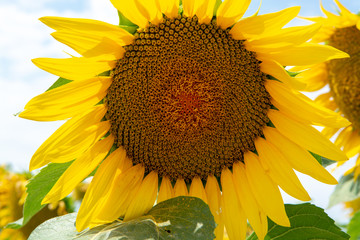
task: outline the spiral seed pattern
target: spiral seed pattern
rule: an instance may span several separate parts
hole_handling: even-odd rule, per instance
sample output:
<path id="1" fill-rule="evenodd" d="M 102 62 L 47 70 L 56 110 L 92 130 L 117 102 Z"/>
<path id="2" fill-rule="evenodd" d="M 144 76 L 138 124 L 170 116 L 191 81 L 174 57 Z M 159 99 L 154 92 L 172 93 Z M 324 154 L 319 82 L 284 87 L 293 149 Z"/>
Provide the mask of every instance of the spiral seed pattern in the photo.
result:
<path id="1" fill-rule="evenodd" d="M 105 101 L 108 107 L 106 118 L 111 122 L 111 133 L 115 136 L 117 145 L 124 147 L 134 164 L 143 163 L 147 172 L 155 170 L 161 176 L 167 176 L 174 180 L 180 178 L 189 181 L 197 175 L 205 180 L 210 173 L 219 176 L 223 167 L 231 167 L 234 162 L 243 160 L 243 153 L 255 149 L 254 139 L 262 135 L 262 130 L 268 121 L 267 112 L 271 105 L 270 96 L 264 87 L 265 75 L 260 70 L 259 62 L 254 52 L 246 50 L 242 41 L 233 39 L 229 33 L 229 29 L 224 30 L 217 27 L 215 19 L 209 24 L 200 24 L 195 16 L 191 18 L 179 16 L 175 19 L 164 19 L 163 23 L 149 26 L 136 34 L 133 44 L 125 46 L 125 56 L 119 60 L 113 72 L 113 81 Z"/>
<path id="2" fill-rule="evenodd" d="M 349 121 L 351 121 L 355 129 L 360 130 L 360 31 L 354 26 L 350 27 L 336 29 L 335 31 L 329 40 L 329 45 L 333 46 L 349 54 L 350 58 L 335 60 L 331 60 L 327 65 L 329 74 L 328 75 L 329 83 L 332 94 L 336 103 Z"/>

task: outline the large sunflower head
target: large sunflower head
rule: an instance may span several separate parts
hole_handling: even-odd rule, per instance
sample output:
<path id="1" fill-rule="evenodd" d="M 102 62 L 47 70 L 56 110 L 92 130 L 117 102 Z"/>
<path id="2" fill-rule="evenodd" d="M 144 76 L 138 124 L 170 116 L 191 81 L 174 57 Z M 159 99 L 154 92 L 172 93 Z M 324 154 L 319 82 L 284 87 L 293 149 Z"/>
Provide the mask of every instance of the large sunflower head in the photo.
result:
<path id="1" fill-rule="evenodd" d="M 307 42 L 319 28 L 318 24 L 302 27 L 282 28 L 299 13 L 299 6 L 273 13 L 241 19 L 251 1 L 245 0 L 206 1 L 202 0 L 183 0 L 181 7 L 178 0 L 125 1 L 111 0 L 113 4 L 132 26 L 137 29 L 133 34 L 120 27 L 95 20 L 45 17 L 40 20 L 56 31 L 52 35 L 78 52 L 82 56 L 63 59 L 40 58 L 32 60 L 38 67 L 72 82 L 34 97 L 25 107 L 20 117 L 40 121 L 68 120 L 35 152 L 29 168 L 35 169 L 52 162 L 62 163 L 76 159 L 61 177 L 44 199 L 43 203 L 57 201 L 70 193 L 74 187 L 98 167 L 97 171 L 87 191 L 79 211 L 76 224 L 78 230 L 115 220 L 120 217 L 126 221 L 146 213 L 154 204 L 179 195 L 188 195 L 201 198 L 208 204 L 217 222 L 216 237 L 222 239 L 224 224 L 231 239 L 245 239 L 248 220 L 261 240 L 267 232 L 267 216 L 280 225 L 289 226 L 279 188 L 301 200 L 311 200 L 292 169 L 300 171 L 328 184 L 335 184 L 336 180 L 315 160 L 309 151 L 334 160 L 346 161 L 346 156 L 310 125 L 342 127 L 349 123 L 338 114 L 318 106 L 294 89 L 303 87 L 302 83 L 288 74 L 283 67 L 313 64 L 336 58 L 344 58 L 346 54 L 332 47 Z"/>
<path id="2" fill-rule="evenodd" d="M 352 13 L 341 4 L 338 0 L 334 0 L 339 8 L 339 15 L 336 15 L 324 9 L 321 4 L 321 7 L 326 17 L 311 17 L 306 19 L 322 24 L 321 30 L 314 36 L 312 41 L 317 42 L 323 42 L 329 46 L 335 47 L 349 54 L 351 58 L 333 60 L 313 66 L 310 70 L 304 72 L 299 75 L 308 84 L 307 91 L 317 91 L 325 86 L 329 86 L 329 91 L 320 95 L 315 101 L 327 107 L 340 113 L 348 119 L 352 124 L 344 128 L 325 127 L 324 132 L 326 136 L 331 137 L 338 133 L 335 143 L 344 150 L 349 158 L 358 155 L 355 166 L 347 172 L 349 173 L 353 172 L 355 180 L 359 176 L 360 172 L 360 112 L 360 16 Z"/>

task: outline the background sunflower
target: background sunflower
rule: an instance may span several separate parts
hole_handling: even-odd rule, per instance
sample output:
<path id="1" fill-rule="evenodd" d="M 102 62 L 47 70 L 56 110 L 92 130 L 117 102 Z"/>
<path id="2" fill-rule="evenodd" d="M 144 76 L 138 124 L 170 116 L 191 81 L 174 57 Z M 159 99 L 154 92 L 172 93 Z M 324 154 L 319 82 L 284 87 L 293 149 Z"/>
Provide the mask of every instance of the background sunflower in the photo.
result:
<path id="1" fill-rule="evenodd" d="M 326 86 L 326 92 L 318 96 L 315 101 L 332 110 L 339 112 L 353 124 L 344 128 L 337 128 L 325 127 L 323 133 L 330 138 L 334 136 L 335 143 L 344 150 L 349 158 L 356 157 L 356 164 L 344 174 L 353 173 L 356 180 L 360 174 L 360 113 L 360 65 L 359 61 L 360 31 L 360 16 L 351 12 L 338 0 L 334 0 L 338 8 L 338 15 L 328 11 L 321 5 L 320 5 L 325 17 L 307 17 L 306 19 L 322 24 L 320 31 L 313 37 L 312 41 L 326 44 L 337 48 L 349 53 L 350 58 L 346 60 L 341 60 L 331 61 L 313 66 L 311 70 L 300 74 L 299 77 L 303 79 L 307 84 L 307 91 L 316 91 L 322 89 Z M 338 166 L 344 163 L 339 162 Z"/>
<path id="2" fill-rule="evenodd" d="M 54 217 L 63 215 L 68 213 L 66 207 L 65 202 L 61 201 L 50 205 L 42 210 L 33 217 L 34 218 L 24 226 L 19 229 L 3 229 L 8 224 L 18 220 L 23 217 L 23 207 L 25 199 L 27 195 L 26 190 L 26 185 L 31 177 L 31 173 L 16 173 L 9 171 L 6 167 L 2 166 L 0 168 L 0 240 L 24 240 L 28 238 L 30 234 L 38 225 L 47 220 Z"/>

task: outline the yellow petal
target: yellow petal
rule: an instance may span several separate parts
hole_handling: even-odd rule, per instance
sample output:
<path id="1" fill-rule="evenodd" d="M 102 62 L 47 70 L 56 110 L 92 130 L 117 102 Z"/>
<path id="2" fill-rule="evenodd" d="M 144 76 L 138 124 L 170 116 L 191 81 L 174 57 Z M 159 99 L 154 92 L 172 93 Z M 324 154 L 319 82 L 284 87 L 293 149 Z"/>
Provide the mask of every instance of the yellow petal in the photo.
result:
<path id="1" fill-rule="evenodd" d="M 288 115 L 296 117 L 296 119 L 303 122 L 307 124 L 311 123 L 311 124 L 324 126 L 337 127 L 342 127 L 347 126 L 351 123 L 341 116 L 341 115 L 314 103 L 311 99 L 299 92 L 294 91 L 282 83 L 277 81 L 272 80 L 268 80 L 265 84 L 266 89 L 270 94 L 273 99 L 272 100 L 273 105 L 281 111 L 287 113 Z"/>
<path id="2" fill-rule="evenodd" d="M 143 215 L 149 211 L 152 207 L 153 206 L 157 196 L 158 188 L 158 175 L 155 171 L 151 171 L 145 178 L 142 182 L 140 187 L 131 203 L 128 208 L 125 215 L 124 220 L 125 221 L 127 221 L 138 217 Z"/>
<path id="3" fill-rule="evenodd" d="M 223 202 L 222 206 L 223 210 L 223 214 L 225 226 L 230 239 L 245 240 L 246 237 L 247 223 L 246 217 L 243 209 L 239 202 L 236 194 L 235 187 L 233 181 L 232 175 L 229 169 L 223 168 L 221 175 L 221 181 Z"/>
<path id="4" fill-rule="evenodd" d="M 263 36 L 277 32 L 291 20 L 295 18 L 298 14 L 300 10 L 300 7 L 291 7 L 278 12 L 256 16 L 251 17 L 243 19 L 234 25 L 230 32 L 233 38 L 241 40 L 242 39 L 246 39 Z"/>
<path id="5" fill-rule="evenodd" d="M 51 90 L 37 96 L 32 99 L 27 103 L 23 112 L 19 114 L 19 117 L 39 121 L 48 121 L 63 120 L 71 117 L 75 115 L 86 111 L 102 100 L 106 96 L 108 87 L 109 87 L 112 81 L 110 77 L 97 77 L 80 81 L 75 81 Z"/>
<path id="6" fill-rule="evenodd" d="M 270 59 L 274 60 L 285 66 L 290 66 L 307 65 L 314 64 L 334 59 L 343 58 L 349 57 L 349 55 L 337 49 L 327 45 L 323 45 L 308 43 L 304 43 L 304 44 L 294 47 L 289 48 L 285 51 L 274 52 L 266 53 L 258 53 L 256 57 L 260 60 L 265 59 L 263 60 Z"/>
<path id="7" fill-rule="evenodd" d="M 118 148 L 113 152 L 102 162 L 94 176 L 89 187 L 86 191 L 84 198 L 82 202 L 77 216 L 76 225 L 78 231 L 80 231 L 88 227 L 88 226 L 93 219 L 93 213 L 95 209 L 99 208 L 102 204 L 105 198 L 109 193 L 111 186 L 114 185 L 114 180 L 123 172 L 130 168 L 132 165 L 131 161 L 126 157 L 126 153 L 124 148 Z"/>
<path id="8" fill-rule="evenodd" d="M 147 19 L 139 9 L 137 4 L 136 4 L 135 0 L 129 0 L 125 1 L 117 0 L 110 0 L 110 1 L 116 9 L 120 12 L 128 19 L 133 23 L 137 25 L 141 28 L 146 28 L 150 19 Z"/>
<path id="9" fill-rule="evenodd" d="M 262 3 L 262 0 L 260 0 L 258 9 L 257 10 L 254 14 L 249 17 L 254 17 L 258 15 L 260 11 Z"/>
<path id="10" fill-rule="evenodd" d="M 357 22 L 360 18 L 360 17 L 355 14 L 351 13 L 345 6 L 341 4 L 339 0 L 334 0 L 336 4 L 339 8 L 340 10 L 340 14 L 343 16 L 347 17 L 350 21 Z"/>
<path id="11" fill-rule="evenodd" d="M 129 1 L 134 1 L 139 11 L 147 20 L 156 25 L 160 24 L 162 22 L 163 18 L 160 9 L 159 1 L 157 0 L 131 0 Z"/>
<path id="12" fill-rule="evenodd" d="M 196 197 L 201 199 L 206 203 L 208 202 L 205 190 L 201 180 L 199 177 L 194 177 L 192 180 L 190 188 L 189 195 L 190 196 Z"/>
<path id="13" fill-rule="evenodd" d="M 349 158 L 354 156 L 360 152 L 360 136 L 359 131 L 353 129 L 350 136 L 349 135 L 349 139 L 344 145 L 344 152 L 346 152 Z"/>
<path id="14" fill-rule="evenodd" d="M 322 63 L 311 66 L 311 68 L 305 71 L 299 73 L 297 76 L 300 80 L 304 81 L 307 85 L 305 89 L 303 90 L 308 91 L 315 91 L 319 90 L 325 86 L 328 82 L 328 76 L 327 72 L 326 63 Z"/>
<path id="15" fill-rule="evenodd" d="M 332 93 L 330 92 L 326 92 L 328 93 L 325 93 L 318 95 L 314 101 L 322 106 L 326 105 L 327 103 L 328 102 L 329 102 L 332 97 Z"/>
<path id="16" fill-rule="evenodd" d="M 350 125 L 349 127 L 342 129 L 342 130 L 337 137 L 334 143 L 336 143 L 334 144 L 340 147 L 343 147 L 345 143 L 345 142 L 349 141 L 349 138 L 352 131 L 352 127 Z"/>
<path id="17" fill-rule="evenodd" d="M 107 121 L 96 123 L 88 127 L 81 132 L 80 133 L 71 131 L 70 134 L 60 136 L 53 145 L 49 148 L 37 154 L 34 159 L 31 163 L 32 167 L 39 168 L 50 162 L 57 163 L 61 163 L 68 162 L 77 158 L 80 156 L 89 148 L 101 138 L 109 131 L 111 124 Z"/>
<path id="18" fill-rule="evenodd" d="M 212 175 L 208 176 L 208 177 L 205 189 L 209 207 L 217 225 L 215 229 L 215 232 L 216 240 L 223 240 L 224 225 L 221 208 L 221 194 L 217 179 Z"/>
<path id="19" fill-rule="evenodd" d="M 345 153 L 347 154 L 348 158 L 350 158 L 356 155 L 360 152 L 360 136 L 358 132 L 359 131 L 354 130 L 352 126 L 349 126 L 349 127 L 342 129 L 335 141 L 335 144 L 340 147 L 343 147 Z"/>
<path id="20" fill-rule="evenodd" d="M 108 61 L 109 60 L 116 60 L 122 58 L 125 52 L 125 51 L 122 46 L 117 43 L 113 40 L 109 38 L 104 37 L 101 42 L 92 48 L 82 53 L 81 54 L 86 57 L 90 58 L 92 57 L 96 57 L 99 59 Z"/>
<path id="21" fill-rule="evenodd" d="M 157 202 L 159 203 L 163 201 L 167 200 L 174 197 L 174 190 L 171 184 L 171 182 L 167 176 L 166 176 L 162 178 L 161 185 L 159 191 Z"/>
<path id="22" fill-rule="evenodd" d="M 54 159 L 50 159 L 46 152 L 51 151 L 65 145 L 69 146 L 69 141 L 68 139 L 77 137 L 77 135 L 81 135 L 80 140 L 86 137 L 88 133 L 83 131 L 86 129 L 95 124 L 100 122 L 100 121 L 106 113 L 106 109 L 104 105 L 98 105 L 85 112 L 85 113 L 77 116 L 69 120 L 64 124 L 49 137 L 37 150 L 33 156 L 30 162 L 30 171 L 34 170 L 43 166 L 47 164 Z M 76 158 L 94 143 L 99 139 L 95 138 L 93 143 L 89 138 L 87 142 L 83 142 L 83 143 L 75 146 L 77 147 L 68 153 L 72 156 L 65 155 L 62 151 L 60 156 L 59 155 L 55 156 L 55 159 L 61 156 L 62 158 L 72 160 Z M 85 132 L 85 135 L 81 134 Z"/>
<path id="23" fill-rule="evenodd" d="M 115 25 L 100 21 L 91 19 L 74 18 L 56 17 L 43 17 L 39 19 L 39 20 L 48 26 L 58 31 L 76 32 L 77 34 L 81 34 L 81 36 L 87 36 L 92 38 L 101 39 L 104 37 L 107 37 L 117 41 L 123 41 L 127 44 L 130 44 L 134 38 L 134 36 L 123 29 Z"/>
<path id="24" fill-rule="evenodd" d="M 321 10 L 327 17 L 329 22 L 330 21 L 333 22 L 337 22 L 337 21 L 339 17 L 336 15 L 328 11 L 323 7 L 322 0 L 320 0 L 320 4 Z"/>
<path id="25" fill-rule="evenodd" d="M 95 124 L 83 130 L 83 133 L 73 133 L 74 135 L 65 140 L 61 146 L 58 142 L 53 148 L 49 149 L 44 153 L 44 157 L 54 163 L 61 163 L 70 161 L 80 156 L 86 149 L 90 147 L 96 142 L 106 135 L 106 134 L 110 129 L 111 125 L 109 121 L 104 121 Z"/>
<path id="26" fill-rule="evenodd" d="M 103 202 L 98 208 L 94 210 L 92 224 L 97 224 L 107 222 L 111 222 L 122 216 L 124 216 L 129 206 L 133 200 L 141 185 L 143 178 L 145 169 L 140 163 L 123 172 L 117 176 L 114 180 L 114 184 L 110 187 L 109 192 L 104 198 Z"/>
<path id="27" fill-rule="evenodd" d="M 100 43 L 101 40 L 99 39 L 90 38 L 86 36 L 84 36 L 84 33 L 80 33 L 76 34 L 76 32 L 66 31 L 59 31 L 51 34 L 56 40 L 67 45 L 76 51 L 80 54 L 82 54 L 88 50 L 93 48 L 95 46 Z"/>
<path id="28" fill-rule="evenodd" d="M 71 58 L 60 59 L 50 58 L 38 58 L 32 60 L 35 65 L 41 69 L 58 76 L 71 80 L 83 80 L 91 78 L 115 67 L 116 63 L 115 61 L 106 62 L 108 61 L 100 62 L 92 58 L 75 57 Z"/>
<path id="29" fill-rule="evenodd" d="M 188 191 L 185 181 L 182 179 L 177 179 L 177 180 L 174 187 L 174 195 L 175 197 L 182 196 L 188 196 Z"/>
<path id="30" fill-rule="evenodd" d="M 209 24 L 213 16 L 213 11 L 215 4 L 216 0 L 209 0 L 211 1 L 203 0 L 184 0 L 182 1 L 183 5 L 184 15 L 189 17 L 193 17 L 195 15 L 198 17 L 199 23 L 204 23 Z"/>
<path id="31" fill-rule="evenodd" d="M 339 131 L 339 129 L 337 128 L 325 127 L 321 132 L 325 137 L 330 139 L 335 133 Z"/>
<path id="32" fill-rule="evenodd" d="M 308 175 L 322 182 L 329 184 L 337 184 L 337 180 L 324 168 L 321 165 L 310 153 L 284 136 L 275 128 L 269 127 L 264 127 L 263 132 L 267 141 L 272 144 L 279 149 L 289 163 L 294 168 L 298 171 Z"/>
<path id="33" fill-rule="evenodd" d="M 242 17 L 246 11 L 251 1 L 252 0 L 224 0 L 226 1 L 222 2 L 217 11 L 216 17 L 217 21 L 217 25 L 223 29 L 225 29 L 233 25 L 242 18 Z"/>
<path id="34" fill-rule="evenodd" d="M 285 211 L 285 209 L 281 195 L 279 190 L 277 187 L 265 172 L 259 161 L 258 157 L 253 153 L 248 151 L 244 155 L 245 166 L 246 174 L 251 190 L 260 206 L 265 214 L 275 222 L 280 225 L 289 227 L 290 223 Z"/>
<path id="35" fill-rule="evenodd" d="M 182 1 L 183 9 L 183 14 L 188 17 L 193 17 L 195 14 L 195 10 L 198 5 L 204 0 L 184 0 Z"/>
<path id="36" fill-rule="evenodd" d="M 283 29 L 271 35 L 266 36 L 252 40 L 247 41 L 246 44 L 247 49 L 258 52 L 263 52 L 276 51 L 277 48 L 281 48 L 298 45 L 303 43 L 310 39 L 320 28 L 321 24 L 316 23 L 309 26 L 303 26 L 291 27 Z"/>
<path id="37" fill-rule="evenodd" d="M 87 51 L 95 47 L 103 41 L 103 39 L 110 39 L 120 46 L 128 45 L 132 43 L 134 38 L 133 35 L 128 36 L 126 35 L 122 37 L 117 35 L 112 36 L 112 35 L 107 36 L 108 32 L 104 32 L 99 34 L 99 32 L 80 32 L 68 30 L 61 30 L 51 34 L 56 40 L 67 45 L 72 48 L 79 53 L 83 55 Z M 90 55 L 85 57 L 91 57 Z M 112 44 L 112 45 L 117 46 L 113 44 Z"/>
<path id="38" fill-rule="evenodd" d="M 261 71 L 272 76 L 286 84 L 298 90 L 302 90 L 306 88 L 306 84 L 297 80 L 296 78 L 292 77 L 286 72 L 285 68 L 275 61 L 269 60 L 264 60 L 260 65 Z"/>
<path id="39" fill-rule="evenodd" d="M 332 160 L 339 161 L 344 161 L 348 159 L 345 154 L 331 142 L 320 133 L 312 127 L 306 125 L 298 122 L 285 115 L 285 114 L 279 111 L 270 109 L 268 112 L 268 116 L 279 132 L 288 138 L 292 141 L 308 150 L 317 154 L 325 157 Z"/>
<path id="40" fill-rule="evenodd" d="M 164 13 L 167 17 L 171 18 L 175 18 L 178 16 L 179 0 L 159 0 L 160 9 L 162 13 Z"/>
<path id="41" fill-rule="evenodd" d="M 273 145 L 261 137 L 258 137 L 255 142 L 256 149 L 259 154 L 260 161 L 266 172 L 274 181 L 277 184 L 286 192 L 290 195 L 298 199 L 303 201 L 307 201 L 311 200 L 311 199 L 306 191 L 303 187 L 298 178 L 293 170 L 290 165 L 280 151 Z"/>
<path id="42" fill-rule="evenodd" d="M 195 13 L 197 15 L 199 23 L 209 24 L 213 16 L 214 9 L 216 1 L 217 0 L 211 0 L 205 1 L 207 0 L 203 0 L 199 1 L 202 2 L 199 6 Z"/>
<path id="43" fill-rule="evenodd" d="M 76 186 L 79 183 L 87 177 L 99 164 L 107 155 L 114 142 L 114 137 L 111 135 L 106 138 L 98 142 L 91 148 L 82 155 L 72 163 L 68 169 L 62 175 L 42 201 L 42 204 L 50 203 L 58 201 L 62 199 L 68 195 Z"/>
<path id="44" fill-rule="evenodd" d="M 263 240 L 268 230 L 268 224 L 266 215 L 261 211 L 255 198 L 251 190 L 250 186 L 246 177 L 245 167 L 244 167 L 243 163 L 237 162 L 239 163 L 234 163 L 233 168 L 233 178 L 238 198 L 242 206 L 247 206 L 244 207 L 244 211 L 251 225 L 259 239 Z"/>

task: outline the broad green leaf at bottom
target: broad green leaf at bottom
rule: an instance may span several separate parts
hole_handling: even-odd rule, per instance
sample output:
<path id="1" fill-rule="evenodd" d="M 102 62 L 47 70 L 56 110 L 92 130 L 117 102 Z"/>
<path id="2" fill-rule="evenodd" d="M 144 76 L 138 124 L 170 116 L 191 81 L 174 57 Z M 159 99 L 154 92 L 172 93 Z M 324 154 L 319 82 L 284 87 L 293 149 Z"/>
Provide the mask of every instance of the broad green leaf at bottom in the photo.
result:
<path id="1" fill-rule="evenodd" d="M 285 206 L 286 212 L 289 218 L 292 227 L 287 227 L 279 226 L 269 219 L 268 220 L 268 233 L 265 240 L 307 240 L 311 239 L 334 240 L 347 240 L 351 237 L 336 226 L 334 220 L 329 217 L 324 211 L 323 209 L 309 203 L 304 204 L 293 205 L 287 204 Z M 247 240 L 257 240 L 258 238 L 254 232 Z"/>
<path id="2" fill-rule="evenodd" d="M 160 203 L 155 206 L 144 216 L 126 222 L 118 221 L 103 225 L 77 233 L 74 226 L 76 217 L 76 214 L 70 214 L 60 217 L 54 218 L 45 222 L 36 228 L 30 236 L 28 240 L 43 240 L 47 239 L 58 240 L 68 240 L 72 239 L 81 240 L 115 240 L 119 239 L 124 240 L 150 239 L 157 240 L 174 240 L 183 239 L 210 240 L 215 238 L 214 232 L 215 228 L 215 222 L 208 206 L 200 198 L 180 196 L 182 197 L 173 198 Z"/>

